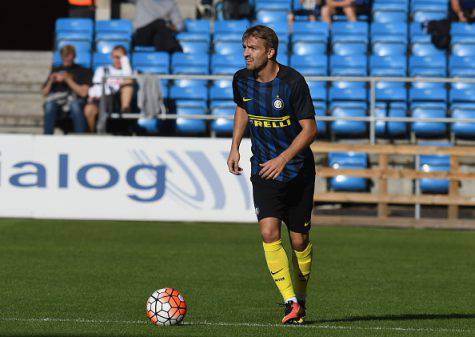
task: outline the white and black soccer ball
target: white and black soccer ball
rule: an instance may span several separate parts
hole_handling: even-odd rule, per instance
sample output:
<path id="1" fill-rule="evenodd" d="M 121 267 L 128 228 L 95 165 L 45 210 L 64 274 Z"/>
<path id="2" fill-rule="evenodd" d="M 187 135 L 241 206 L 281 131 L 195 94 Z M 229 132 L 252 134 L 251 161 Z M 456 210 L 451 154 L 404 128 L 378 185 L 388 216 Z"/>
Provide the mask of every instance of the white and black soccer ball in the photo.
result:
<path id="1" fill-rule="evenodd" d="M 160 326 L 163 325 L 173 325 L 178 324 L 183 321 L 187 311 L 186 303 L 183 297 L 176 289 L 170 288 L 163 288 L 154 292 L 149 298 L 146 304 L 147 315 L 152 324 Z"/>

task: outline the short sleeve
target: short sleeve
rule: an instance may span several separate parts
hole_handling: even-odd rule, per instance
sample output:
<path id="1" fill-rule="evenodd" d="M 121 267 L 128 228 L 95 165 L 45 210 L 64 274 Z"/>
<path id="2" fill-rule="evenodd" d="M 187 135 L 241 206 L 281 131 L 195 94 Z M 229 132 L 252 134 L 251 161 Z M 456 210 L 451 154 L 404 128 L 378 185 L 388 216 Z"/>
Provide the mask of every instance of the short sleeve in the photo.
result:
<path id="1" fill-rule="evenodd" d="M 291 93 L 290 102 L 292 109 L 298 120 L 315 118 L 315 111 L 310 93 L 309 88 L 303 77 L 301 77 L 293 83 L 291 89 Z"/>
<path id="2" fill-rule="evenodd" d="M 238 84 L 239 78 L 237 74 L 238 73 L 236 73 L 233 78 L 233 84 L 232 82 L 233 90 L 233 98 L 235 103 L 240 107 L 244 109 L 245 109 L 243 103 L 242 97 L 239 92 Z"/>

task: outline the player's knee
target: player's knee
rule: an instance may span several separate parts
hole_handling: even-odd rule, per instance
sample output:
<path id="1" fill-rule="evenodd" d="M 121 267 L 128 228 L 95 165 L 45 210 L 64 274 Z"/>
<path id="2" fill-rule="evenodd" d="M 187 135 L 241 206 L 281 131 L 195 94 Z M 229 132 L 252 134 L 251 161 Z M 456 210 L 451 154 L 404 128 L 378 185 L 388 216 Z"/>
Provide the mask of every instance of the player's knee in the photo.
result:
<path id="1" fill-rule="evenodd" d="M 301 235 L 293 235 L 291 238 L 291 244 L 293 249 L 297 251 L 304 251 L 308 245 L 309 241 L 309 237 L 307 234 L 303 234 Z"/>
<path id="2" fill-rule="evenodd" d="M 272 229 L 263 229 L 262 231 L 261 229 L 261 234 L 262 238 L 265 243 L 270 243 L 278 241 L 280 239 L 280 235 L 279 231 Z"/>

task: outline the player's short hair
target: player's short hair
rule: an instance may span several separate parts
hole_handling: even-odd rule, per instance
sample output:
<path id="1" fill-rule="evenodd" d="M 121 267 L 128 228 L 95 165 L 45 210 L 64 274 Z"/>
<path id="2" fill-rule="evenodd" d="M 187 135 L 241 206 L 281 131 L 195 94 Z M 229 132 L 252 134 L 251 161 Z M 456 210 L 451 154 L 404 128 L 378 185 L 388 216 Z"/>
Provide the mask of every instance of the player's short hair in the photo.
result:
<path id="1" fill-rule="evenodd" d="M 265 41 L 265 45 L 267 49 L 271 48 L 275 50 L 275 54 L 272 60 L 275 60 L 277 55 L 278 47 L 278 37 L 274 30 L 266 26 L 262 25 L 258 25 L 249 28 L 245 31 L 242 37 L 243 42 L 249 38 L 252 37 L 263 39 Z"/>
<path id="2" fill-rule="evenodd" d="M 72 54 L 72 55 L 76 56 L 76 50 L 74 46 L 70 45 L 64 45 L 60 50 L 60 56 L 63 58 L 67 56 Z"/>
<path id="3" fill-rule="evenodd" d="M 126 49 L 125 47 L 121 45 L 119 45 L 115 46 L 112 50 L 113 51 L 119 50 L 123 52 L 124 56 L 125 55 L 127 54 Z"/>

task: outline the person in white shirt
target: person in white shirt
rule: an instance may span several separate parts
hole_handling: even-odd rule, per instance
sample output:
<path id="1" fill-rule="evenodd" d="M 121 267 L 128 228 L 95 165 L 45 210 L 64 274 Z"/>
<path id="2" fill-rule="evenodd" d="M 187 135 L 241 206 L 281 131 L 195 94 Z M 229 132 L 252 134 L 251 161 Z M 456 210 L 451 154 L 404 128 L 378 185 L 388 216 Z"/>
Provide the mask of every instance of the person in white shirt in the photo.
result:
<path id="1" fill-rule="evenodd" d="M 122 46 L 115 46 L 111 53 L 112 65 L 102 66 L 96 69 L 93 79 L 93 86 L 89 88 L 87 104 L 84 109 L 85 116 L 88 126 L 90 132 L 94 132 L 96 121 L 99 111 L 99 106 L 100 98 L 104 95 L 108 98 L 110 106 L 114 109 L 120 108 L 120 112 L 130 112 L 130 107 L 133 95 L 133 80 L 129 78 L 120 78 L 108 77 L 104 87 L 102 83 L 104 76 L 132 76 L 132 69 L 129 60 L 126 54 L 126 49 Z"/>

